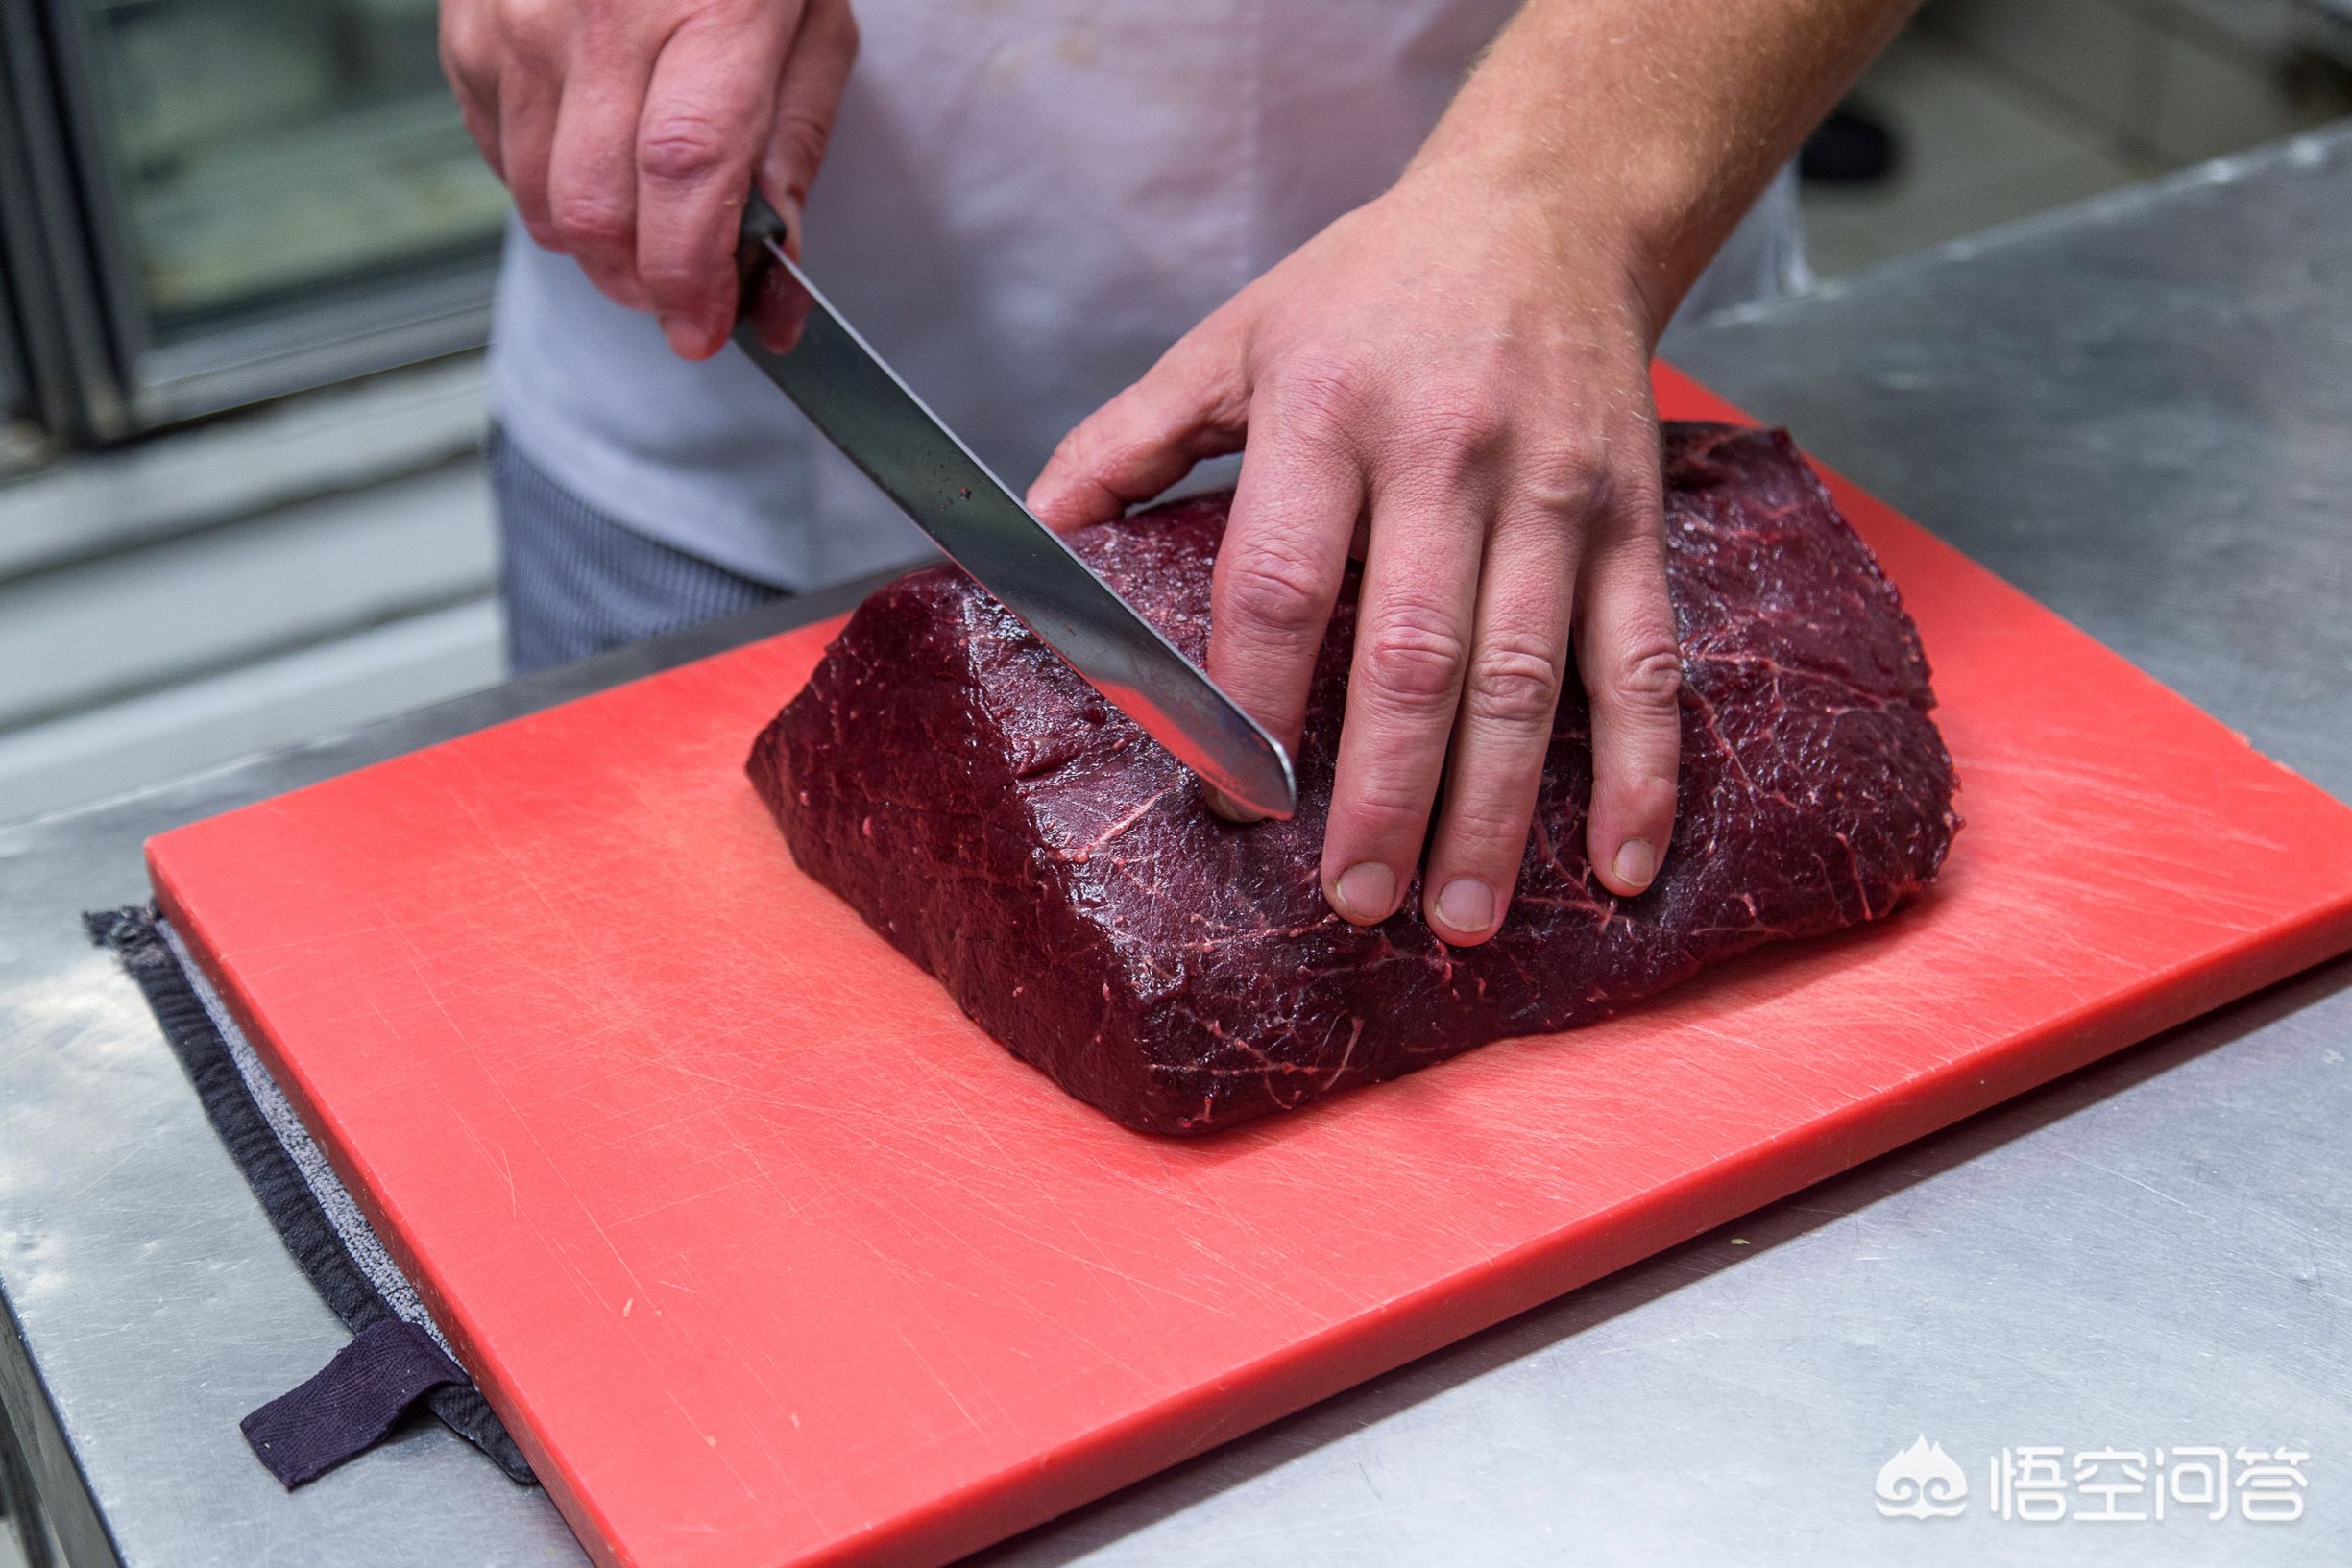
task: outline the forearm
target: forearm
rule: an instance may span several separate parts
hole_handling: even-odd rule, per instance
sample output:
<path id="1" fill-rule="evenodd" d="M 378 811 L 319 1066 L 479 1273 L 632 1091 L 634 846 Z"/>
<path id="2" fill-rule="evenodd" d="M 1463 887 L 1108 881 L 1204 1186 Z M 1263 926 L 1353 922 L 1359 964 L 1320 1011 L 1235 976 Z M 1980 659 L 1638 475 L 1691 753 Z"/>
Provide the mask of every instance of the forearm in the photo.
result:
<path id="1" fill-rule="evenodd" d="M 1407 180 L 1469 176 L 1482 195 L 1524 200 L 1557 223 L 1619 253 L 1653 336 L 1770 179 L 1915 7 L 1915 0 L 1531 0 L 1477 66 L 1407 174 Z"/>

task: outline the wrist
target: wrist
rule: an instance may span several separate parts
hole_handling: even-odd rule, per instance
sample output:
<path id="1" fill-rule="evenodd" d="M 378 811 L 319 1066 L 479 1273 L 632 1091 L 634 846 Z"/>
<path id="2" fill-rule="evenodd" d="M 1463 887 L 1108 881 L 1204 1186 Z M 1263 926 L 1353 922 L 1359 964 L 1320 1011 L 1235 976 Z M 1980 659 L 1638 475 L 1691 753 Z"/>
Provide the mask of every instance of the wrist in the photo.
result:
<path id="1" fill-rule="evenodd" d="M 1464 84 L 1399 184 L 1449 184 L 1492 204 L 1540 216 L 1563 240 L 1562 253 L 1582 268 L 1604 254 L 1620 267 L 1640 300 L 1640 317 L 1654 342 L 1718 246 L 1844 83 L 1909 8 L 1908 0 L 1758 0 L 1730 8 L 1696 0 L 1529 0 Z"/>
<path id="2" fill-rule="evenodd" d="M 1651 215 L 1658 209 L 1630 188 L 1622 168 L 1607 182 L 1564 175 L 1559 162 L 1524 157 L 1510 148 L 1450 148 L 1434 136 L 1388 194 L 1415 223 L 1438 227 L 1466 244 L 1487 246 L 1540 288 L 1580 295 L 1594 307 L 1617 310 L 1645 351 L 1652 349 L 1690 281 L 1673 262 L 1676 224 Z"/>

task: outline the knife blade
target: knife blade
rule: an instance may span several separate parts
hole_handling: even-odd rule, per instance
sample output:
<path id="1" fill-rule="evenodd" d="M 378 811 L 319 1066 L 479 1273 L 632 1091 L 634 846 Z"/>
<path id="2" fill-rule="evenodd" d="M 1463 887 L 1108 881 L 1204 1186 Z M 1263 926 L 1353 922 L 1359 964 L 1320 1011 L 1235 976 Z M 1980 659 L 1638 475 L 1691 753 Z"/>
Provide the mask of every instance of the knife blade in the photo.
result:
<path id="1" fill-rule="evenodd" d="M 1296 780 L 1288 752 L 1038 519 L 872 350 L 785 251 L 782 220 L 755 193 L 744 219 L 744 301 L 760 286 L 792 289 L 806 296 L 806 322 L 794 346 L 781 354 L 767 348 L 748 312 L 733 334 L 740 350 L 857 466 L 953 559 L 1100 691 L 1216 790 L 1256 816 L 1287 819 L 1296 809 Z M 752 261 L 775 273 L 763 280 Z"/>

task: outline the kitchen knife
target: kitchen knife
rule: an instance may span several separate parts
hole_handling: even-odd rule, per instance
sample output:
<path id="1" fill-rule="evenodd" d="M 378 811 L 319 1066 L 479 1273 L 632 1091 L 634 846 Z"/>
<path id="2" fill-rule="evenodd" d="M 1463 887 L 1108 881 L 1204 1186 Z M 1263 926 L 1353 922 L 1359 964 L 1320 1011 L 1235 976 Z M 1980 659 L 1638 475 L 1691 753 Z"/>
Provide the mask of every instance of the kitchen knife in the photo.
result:
<path id="1" fill-rule="evenodd" d="M 746 310 L 734 334 L 739 349 L 958 565 L 1068 662 L 1078 672 L 1217 791 L 1256 816 L 1288 818 L 1296 808 L 1296 780 L 1287 752 L 1178 650 L 1089 569 L 1059 537 L 1044 526 L 886 365 L 814 286 L 783 248 L 784 222 L 757 193 L 748 202 L 740 258 Z M 805 326 L 791 350 L 778 354 L 764 345 L 748 308 L 762 288 L 798 291 L 807 308 Z"/>

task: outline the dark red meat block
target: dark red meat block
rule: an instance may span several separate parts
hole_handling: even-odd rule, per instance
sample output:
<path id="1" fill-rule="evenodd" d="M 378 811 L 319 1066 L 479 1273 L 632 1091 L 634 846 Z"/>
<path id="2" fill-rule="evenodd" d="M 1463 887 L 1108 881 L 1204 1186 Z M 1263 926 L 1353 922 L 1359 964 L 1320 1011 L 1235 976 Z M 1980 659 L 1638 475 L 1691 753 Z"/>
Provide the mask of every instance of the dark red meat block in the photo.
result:
<path id="1" fill-rule="evenodd" d="M 1353 929 L 1327 910 L 1317 877 L 1354 623 L 1352 580 L 1319 663 L 1299 761 L 1300 809 L 1291 822 L 1235 828 L 1206 811 L 1191 776 L 958 571 L 928 567 L 890 584 L 862 604 L 808 685 L 758 739 L 748 769 L 802 865 L 942 983 L 971 1018 L 1074 1096 L 1144 1132 L 1199 1133 L 1414 1070 L 1486 1042 L 1584 1025 L 1761 942 L 1821 934 L 1895 912 L 1935 877 L 1957 827 L 1952 765 L 1932 722 L 1928 666 L 1897 593 L 1784 434 L 1685 423 L 1665 429 L 1670 573 L 1685 663 L 1679 821 L 1659 880 L 1638 899 L 1614 899 L 1593 879 L 1583 842 L 1590 766 L 1588 710 L 1574 690 L 1561 703 L 1533 834 L 1508 924 L 1488 945 L 1448 950 L 1419 918 L 1418 885 L 1399 913 L 1376 929 Z M 1074 543 L 1093 567 L 1194 658 L 1205 652 L 1211 571 L 1226 500 L 1192 499 L 1081 533 Z"/>

